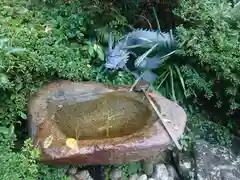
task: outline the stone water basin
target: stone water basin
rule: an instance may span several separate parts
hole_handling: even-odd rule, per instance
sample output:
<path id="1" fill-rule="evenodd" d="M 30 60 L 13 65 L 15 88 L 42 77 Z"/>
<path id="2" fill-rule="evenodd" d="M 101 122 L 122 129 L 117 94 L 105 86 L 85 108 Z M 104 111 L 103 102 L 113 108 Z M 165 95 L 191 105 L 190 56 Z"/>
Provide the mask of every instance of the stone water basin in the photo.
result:
<path id="1" fill-rule="evenodd" d="M 171 139 L 163 127 L 152 107 L 143 93 L 137 92 L 129 92 L 129 88 L 124 86 L 118 87 L 107 86 L 99 83 L 85 82 L 56 81 L 44 86 L 40 91 L 30 97 L 29 104 L 29 134 L 33 140 L 33 144 L 40 149 L 41 153 L 40 161 L 49 164 L 61 164 L 65 165 L 76 164 L 97 165 L 128 163 L 148 158 L 157 154 L 172 144 Z M 186 121 L 186 115 L 183 109 L 175 103 L 155 93 L 151 93 L 151 96 L 165 117 L 171 121 L 167 125 L 178 140 L 184 131 Z"/>

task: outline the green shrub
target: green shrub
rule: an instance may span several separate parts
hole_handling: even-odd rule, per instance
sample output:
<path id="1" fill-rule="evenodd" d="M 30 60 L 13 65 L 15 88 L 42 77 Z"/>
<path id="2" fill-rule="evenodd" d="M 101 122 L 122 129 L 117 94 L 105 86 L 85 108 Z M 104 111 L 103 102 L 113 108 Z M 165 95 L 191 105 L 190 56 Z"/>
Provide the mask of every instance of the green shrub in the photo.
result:
<path id="1" fill-rule="evenodd" d="M 13 152 L 14 144 L 14 140 L 21 140 L 14 137 L 7 137 L 7 127 L 14 127 L 14 124 L 27 120 L 26 112 L 28 96 L 39 88 L 43 83 L 56 78 L 79 80 L 91 79 L 94 75 L 94 70 L 90 69 L 96 54 L 92 46 L 83 35 L 87 29 L 84 26 L 84 16 L 80 14 L 73 14 L 71 10 L 61 5 L 59 9 L 55 8 L 51 10 L 44 8 L 32 9 L 28 6 L 27 1 L 1 1 L 0 5 L 2 9 L 0 13 L 0 67 L 1 73 L 0 84 L 1 88 L 0 119 L 0 147 L 1 151 L 0 160 L 2 162 L 0 176 L 2 180 L 17 179 L 27 179 L 31 180 L 40 179 L 66 179 L 64 169 L 60 168 L 52 168 L 38 163 L 36 159 L 40 153 L 30 145 L 30 141 L 26 141 L 24 147 L 18 152 Z M 16 132 L 20 134 L 25 132 Z"/>
<path id="2" fill-rule="evenodd" d="M 3 7 L 3 11 L 1 11 L 0 18 L 1 25 L 0 32 L 1 36 L 9 39 L 8 46 L 12 45 L 16 47 L 26 48 L 26 52 L 10 53 L 0 52 L 1 60 L 2 73 L 4 73 L 9 83 L 7 89 L 1 97 L 1 112 L 0 116 L 1 120 L 1 124 L 16 120 L 16 118 L 22 115 L 26 108 L 28 94 L 34 91 L 45 82 L 55 77 L 76 80 L 90 79 L 94 76 L 94 72 L 91 67 L 92 60 L 95 55 L 92 45 L 86 40 L 83 33 L 87 30 L 84 27 L 84 18 L 79 14 L 72 14 L 70 10 L 65 7 L 54 8 L 50 10 L 46 9 L 36 10 L 31 10 L 23 6 L 10 7 L 8 3 L 1 2 L 1 7 Z M 75 42 L 70 42 L 70 40 L 75 38 Z"/>
<path id="3" fill-rule="evenodd" d="M 24 48 L 25 52 L 6 52 L 0 48 L 1 76 L 1 91 L 3 91 L 1 98 L 1 107 L 0 114 L 1 124 L 8 124 L 20 117 L 26 119 L 25 113 L 27 102 L 27 98 L 30 92 L 34 92 L 45 82 L 55 79 L 86 80 L 95 80 L 97 70 L 95 67 L 96 64 L 101 64 L 103 57 L 99 58 L 98 54 L 94 49 L 93 44 L 89 41 L 89 37 L 85 37 L 89 30 L 87 27 L 91 20 L 94 25 L 94 19 L 89 19 L 88 12 L 83 11 L 81 8 L 73 4 L 69 5 L 61 4 L 55 7 L 46 7 L 40 4 L 38 8 L 31 7 L 25 0 L 17 2 L 5 0 L 0 3 L 3 10 L 0 13 L 0 25 L 1 23 L 0 33 L 1 37 L 9 39 L 5 46 L 11 46 Z"/>
<path id="4" fill-rule="evenodd" d="M 16 151 L 16 141 L 24 141 L 27 136 L 23 130 L 27 117 L 27 107 L 28 99 L 30 94 L 37 91 L 43 84 L 52 80 L 61 79 L 65 79 L 79 81 L 95 80 L 97 75 L 98 69 L 103 59 L 103 53 L 101 47 L 96 49 L 93 43 L 98 43 L 90 41 L 92 37 L 94 39 L 98 33 L 94 30 L 100 28 L 94 26 L 97 20 L 92 18 L 96 16 L 104 17 L 98 13 L 93 11 L 90 14 L 89 10 L 75 4 L 66 4 L 58 2 L 54 6 L 50 6 L 44 3 L 37 3 L 37 1 L 19 0 L 4 0 L 0 2 L 1 9 L 0 14 L 0 90 L 1 94 L 0 101 L 0 148 L 1 152 L 0 159 L 1 164 L 0 169 L 0 178 L 4 180 L 15 179 L 21 179 L 32 180 L 39 179 L 50 180 L 66 179 L 65 175 L 65 169 L 61 168 L 55 168 L 39 164 L 36 159 L 40 153 L 32 147 L 29 140 L 25 141 L 25 145 L 21 149 Z M 111 19 L 107 20 L 112 26 L 113 30 L 123 27 L 127 22 L 123 19 L 123 21 Z M 22 124 L 19 129 L 14 130 L 16 123 Z M 12 129 L 11 137 L 8 136 L 9 129 Z M 123 17 L 118 13 L 119 18 Z M 15 138 L 16 134 L 21 135 Z M 91 35 L 90 30 L 94 31 Z M 121 76 L 117 79 L 123 79 Z M 17 139 L 21 137 L 25 139 Z"/>
<path id="5" fill-rule="evenodd" d="M 223 111 L 217 111 L 223 113 L 234 113 L 240 106 L 240 50 L 240 23 L 235 19 L 231 18 L 230 14 L 232 7 L 227 0 L 218 1 L 212 0 L 186 0 L 181 1 L 181 6 L 175 13 L 182 17 L 185 22 L 184 26 L 177 27 L 177 34 L 179 42 L 179 46 L 180 50 L 179 54 L 185 58 L 184 62 L 186 65 L 182 66 L 181 70 L 188 88 L 190 88 L 195 95 L 200 99 L 203 94 L 205 99 L 210 100 L 211 105 L 221 109 Z"/>
<path id="6" fill-rule="evenodd" d="M 0 152 L 1 150 L 0 159 L 1 164 L 0 173 L 0 178 L 3 180 L 11 180 L 9 179 L 22 180 L 22 179 L 31 180 L 41 179 L 48 180 L 46 179 L 53 180 L 65 180 L 69 179 L 65 176 L 66 169 L 62 168 L 55 168 L 44 165 L 37 163 L 36 159 L 39 157 L 39 151 L 32 146 L 30 138 L 26 140 L 20 152 L 14 152 L 12 149 L 14 145 L 14 140 L 16 140 L 16 136 L 14 134 L 14 126 L 12 126 L 4 131 L 0 131 Z"/>
<path id="7" fill-rule="evenodd" d="M 218 144 L 226 147 L 231 148 L 232 144 L 232 138 L 233 136 L 229 129 L 226 128 L 219 123 L 217 122 L 215 123 L 211 121 L 211 118 L 213 118 L 206 113 L 203 113 L 200 109 L 191 105 L 187 107 L 189 108 L 185 108 L 185 110 L 187 114 L 188 119 L 186 127 L 186 130 L 180 141 L 184 148 L 186 150 L 190 144 L 195 142 L 196 140 L 203 139 L 209 142 L 214 144 Z"/>
<path id="8" fill-rule="evenodd" d="M 159 74 L 155 83 L 156 89 L 157 90 L 164 96 L 172 100 L 176 101 L 180 103 L 184 102 L 190 95 L 192 95 L 188 88 L 187 90 L 186 87 L 186 83 L 184 79 L 180 67 L 179 69 L 179 64 L 174 61 L 175 59 L 175 57 L 171 57 L 161 64 L 157 72 Z"/>

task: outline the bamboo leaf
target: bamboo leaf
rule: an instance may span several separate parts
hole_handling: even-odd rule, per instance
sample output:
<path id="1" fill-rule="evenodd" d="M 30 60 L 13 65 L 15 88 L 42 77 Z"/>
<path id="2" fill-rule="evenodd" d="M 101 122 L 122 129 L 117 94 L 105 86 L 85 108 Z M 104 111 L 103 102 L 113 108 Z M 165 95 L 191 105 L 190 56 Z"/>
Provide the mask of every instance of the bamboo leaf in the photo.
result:
<path id="1" fill-rule="evenodd" d="M 153 11 L 155 19 L 157 23 L 158 31 L 161 32 L 161 29 L 159 21 L 157 15 L 156 10 L 153 6 Z"/>
<path id="2" fill-rule="evenodd" d="M 162 41 L 150 41 L 152 42 L 148 42 L 141 44 L 140 44 L 129 46 L 124 47 L 123 49 L 134 49 L 135 48 L 147 46 L 148 47 L 150 45 L 154 45 L 158 44 L 158 45 L 162 43 L 163 44 L 165 43 Z"/>
<path id="3" fill-rule="evenodd" d="M 165 76 L 157 87 L 157 90 L 159 90 L 159 89 L 164 82 L 167 78 L 169 74 L 169 71 L 168 73 L 167 71 Z"/>
<path id="4" fill-rule="evenodd" d="M 176 96 L 175 92 L 174 85 L 173 72 L 172 67 L 169 67 L 170 75 L 170 81 L 171 87 L 172 97 L 175 102 L 176 100 Z"/>
<path id="5" fill-rule="evenodd" d="M 178 75 L 179 79 L 181 83 L 182 88 L 184 93 L 184 96 L 187 97 L 187 93 L 184 80 L 181 73 L 179 69 L 175 64 L 174 66 Z"/>
<path id="6" fill-rule="evenodd" d="M 137 84 L 141 79 L 143 77 L 144 73 L 142 73 L 134 82 L 130 89 L 131 92 Z"/>
<path id="7" fill-rule="evenodd" d="M 156 48 L 158 44 L 155 44 L 154 46 L 142 55 L 136 59 L 135 66 L 138 67 L 147 56 Z"/>

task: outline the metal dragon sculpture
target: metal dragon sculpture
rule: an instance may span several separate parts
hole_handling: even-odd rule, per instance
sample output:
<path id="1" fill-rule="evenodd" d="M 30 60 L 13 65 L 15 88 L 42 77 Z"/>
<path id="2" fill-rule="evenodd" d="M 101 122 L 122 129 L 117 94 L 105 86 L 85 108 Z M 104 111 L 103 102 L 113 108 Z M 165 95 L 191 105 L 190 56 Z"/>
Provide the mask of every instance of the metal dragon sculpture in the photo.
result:
<path id="1" fill-rule="evenodd" d="M 152 70 L 158 68 L 162 59 L 167 56 L 173 53 L 176 47 L 176 42 L 173 36 L 171 31 L 168 33 L 139 29 L 134 31 L 127 34 L 116 43 L 113 48 L 114 41 L 113 43 L 112 33 L 110 31 L 108 42 L 108 49 L 106 55 L 105 69 L 130 71 L 135 77 L 135 78 L 139 78 L 149 84 L 155 81 L 156 77 L 156 74 L 152 72 Z M 143 53 L 139 52 L 140 49 Z"/>

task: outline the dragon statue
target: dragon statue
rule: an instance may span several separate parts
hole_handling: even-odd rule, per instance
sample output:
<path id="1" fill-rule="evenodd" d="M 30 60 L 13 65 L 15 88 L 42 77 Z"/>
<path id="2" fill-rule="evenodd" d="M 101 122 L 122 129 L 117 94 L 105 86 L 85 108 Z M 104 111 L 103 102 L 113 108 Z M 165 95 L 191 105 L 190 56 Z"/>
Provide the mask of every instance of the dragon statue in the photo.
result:
<path id="1" fill-rule="evenodd" d="M 109 33 L 108 45 L 108 49 L 106 55 L 106 59 L 105 68 L 113 70 L 122 70 L 127 71 L 132 73 L 136 79 L 140 77 L 139 81 L 140 80 L 147 82 L 147 84 L 154 82 L 156 78 L 156 74 L 151 71 L 157 69 L 160 65 L 161 60 L 168 55 L 172 54 L 176 47 L 176 42 L 173 36 L 171 31 L 168 33 L 148 30 L 138 29 L 123 36 L 118 42 L 116 42 L 113 48 L 114 41 L 113 43 L 112 32 Z"/>

